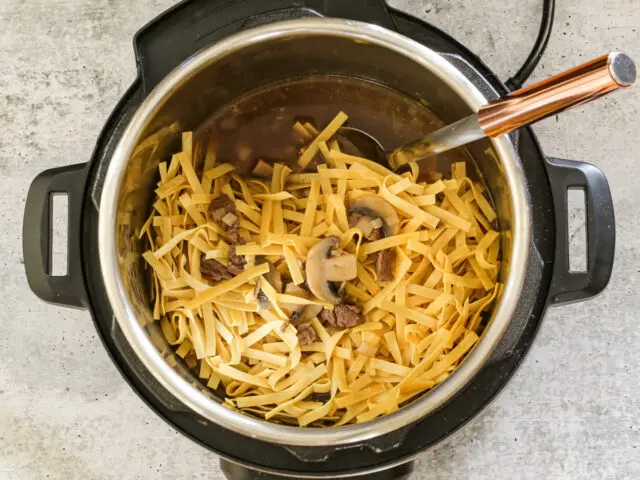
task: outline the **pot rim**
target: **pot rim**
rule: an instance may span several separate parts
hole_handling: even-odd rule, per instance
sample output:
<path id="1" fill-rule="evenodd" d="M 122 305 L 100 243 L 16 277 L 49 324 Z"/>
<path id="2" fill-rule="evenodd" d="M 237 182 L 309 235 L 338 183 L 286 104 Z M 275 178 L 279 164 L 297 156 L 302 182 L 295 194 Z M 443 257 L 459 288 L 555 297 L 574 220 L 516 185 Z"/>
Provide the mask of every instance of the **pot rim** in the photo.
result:
<path id="1" fill-rule="evenodd" d="M 483 333 L 480 341 L 450 377 L 427 394 L 393 413 L 362 424 L 323 429 L 306 429 L 275 424 L 233 411 L 212 400 L 181 377 L 163 358 L 138 321 L 123 283 L 117 258 L 115 214 L 125 169 L 138 139 L 148 122 L 184 81 L 193 76 L 208 64 L 245 47 L 269 40 L 300 35 L 321 35 L 345 37 L 374 44 L 405 56 L 431 71 L 447 84 L 475 111 L 489 101 L 456 67 L 435 51 L 402 35 L 379 26 L 358 21 L 329 18 L 307 18 L 277 22 L 231 35 L 195 54 L 167 75 L 153 90 L 138 108 L 122 135 L 114 152 L 106 174 L 100 203 L 98 236 L 100 265 L 106 291 L 117 321 L 125 336 L 138 357 L 155 378 L 174 396 L 199 415 L 226 428 L 250 437 L 281 444 L 301 446 L 329 446 L 361 442 L 395 431 L 416 421 L 437 409 L 464 387 L 486 362 L 503 335 L 515 310 L 524 281 L 530 237 L 530 215 L 523 174 L 513 144 L 506 135 L 491 140 L 500 159 L 508 185 L 513 214 L 512 223 L 512 252 L 509 270 L 501 300 L 490 323 Z"/>

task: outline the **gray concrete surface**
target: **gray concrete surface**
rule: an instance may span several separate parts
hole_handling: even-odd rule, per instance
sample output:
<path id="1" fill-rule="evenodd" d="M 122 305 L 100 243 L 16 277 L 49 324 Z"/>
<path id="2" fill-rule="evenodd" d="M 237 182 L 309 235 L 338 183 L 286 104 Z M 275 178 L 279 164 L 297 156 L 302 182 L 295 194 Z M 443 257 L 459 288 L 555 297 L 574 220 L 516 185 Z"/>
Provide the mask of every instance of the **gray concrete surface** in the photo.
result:
<path id="1" fill-rule="evenodd" d="M 126 385 L 100 345 L 88 313 L 45 305 L 31 294 L 24 275 L 21 245 L 21 220 L 27 189 L 33 176 L 46 168 L 86 161 L 107 115 L 135 76 L 131 36 L 143 24 L 172 4 L 174 0 L 1 0 L 0 5 L 0 393 L 0 479 L 82 479 L 221 478 L 216 457 L 178 434 L 153 414 Z M 573 111 L 535 126 L 547 154 L 592 162 L 606 171 L 615 197 L 618 236 L 616 269 L 607 292 L 595 300 L 551 310 L 529 357 L 504 393 L 469 427 L 420 457 L 416 479 L 640 479 L 640 329 L 638 322 L 640 307 L 640 193 L 638 182 L 640 88 Z M 533 41 L 539 19 L 540 0 L 445 0 L 441 1 L 393 0 L 394 5 L 430 21 L 461 39 L 482 57 L 503 79 L 513 72 Z M 535 75 L 537 79 L 613 49 L 625 49 L 640 60 L 640 1 L 610 0 L 605 3 L 593 0 L 558 0 L 556 27 L 548 51 Z"/>

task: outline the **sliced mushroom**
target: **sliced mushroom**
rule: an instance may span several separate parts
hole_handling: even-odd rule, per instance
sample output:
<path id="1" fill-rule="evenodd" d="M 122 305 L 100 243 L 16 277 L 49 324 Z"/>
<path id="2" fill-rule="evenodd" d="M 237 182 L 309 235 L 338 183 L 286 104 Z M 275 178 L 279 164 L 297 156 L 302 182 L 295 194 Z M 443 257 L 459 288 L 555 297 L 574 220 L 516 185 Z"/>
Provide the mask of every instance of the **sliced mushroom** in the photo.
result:
<path id="1" fill-rule="evenodd" d="M 383 236 L 385 237 L 399 234 L 400 224 L 399 218 L 393 206 L 385 200 L 380 197 L 373 195 L 369 195 L 357 199 L 350 204 L 349 209 L 349 213 L 357 222 L 356 226 L 360 227 L 366 239 L 371 241 L 378 240 Z M 389 281 L 393 280 L 393 275 L 392 268 L 394 257 L 394 251 L 387 249 L 379 252 L 376 264 L 376 270 L 379 281 Z"/>
<path id="2" fill-rule="evenodd" d="M 318 299 L 335 304 L 340 302 L 341 298 L 333 282 L 339 282 L 351 280 L 357 276 L 356 272 L 357 260 L 355 256 L 350 254 L 338 255 L 332 255 L 332 250 L 339 245 L 339 237 L 335 236 L 330 236 L 320 241 L 309 250 L 306 261 L 306 270 L 307 282 L 310 290 Z"/>
<path id="3" fill-rule="evenodd" d="M 374 229 L 373 225 L 373 221 L 370 217 L 363 215 L 359 213 L 351 212 L 348 217 L 348 223 L 350 228 L 359 228 L 362 232 L 364 237 L 368 239 L 371 235 Z"/>
<path id="4" fill-rule="evenodd" d="M 260 283 L 260 279 L 257 280 L 254 290 L 254 295 L 258 304 L 259 309 L 268 309 L 271 305 L 269 300 L 265 293 L 261 289 Z"/>
<path id="5" fill-rule="evenodd" d="M 325 279 L 332 282 L 341 282 L 356 278 L 357 274 L 357 257 L 352 254 L 343 254 L 343 255 L 332 257 L 326 260 L 324 264 Z"/>
<path id="6" fill-rule="evenodd" d="M 372 219 L 371 224 L 372 228 L 375 229 L 382 228 L 384 224 L 381 218 L 377 218 L 373 220 Z"/>
<path id="7" fill-rule="evenodd" d="M 355 200 L 349 205 L 348 214 L 356 213 L 368 217 L 374 223 L 376 219 L 380 219 L 382 223 L 381 227 L 385 236 L 392 236 L 398 234 L 400 227 L 400 220 L 393 206 L 381 197 L 374 195 L 366 195 Z M 377 222 L 369 225 L 372 229 Z M 361 222 L 366 219 L 358 220 Z"/>

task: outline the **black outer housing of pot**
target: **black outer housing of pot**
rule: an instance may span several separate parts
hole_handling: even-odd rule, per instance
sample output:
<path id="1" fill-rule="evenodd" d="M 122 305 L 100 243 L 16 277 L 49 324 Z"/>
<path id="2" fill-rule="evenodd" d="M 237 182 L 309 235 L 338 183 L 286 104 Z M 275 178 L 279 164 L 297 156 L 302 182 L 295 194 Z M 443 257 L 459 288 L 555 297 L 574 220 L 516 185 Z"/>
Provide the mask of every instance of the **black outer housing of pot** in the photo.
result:
<path id="1" fill-rule="evenodd" d="M 383 0 L 191 0 L 177 5 L 140 30 L 135 39 L 139 76 L 115 108 L 100 136 L 90 162 L 45 171 L 34 180 L 28 195 L 24 218 L 23 245 L 27 276 L 32 290 L 44 301 L 89 309 L 107 351 L 133 389 L 154 411 L 179 431 L 222 457 L 221 467 L 229 479 L 344 478 L 352 476 L 374 480 L 407 479 L 413 469 L 412 458 L 464 426 L 498 394 L 523 360 L 535 336 L 548 305 L 581 300 L 597 294 L 607 285 L 612 269 L 615 236 L 613 206 L 607 182 L 602 172 L 591 165 L 545 157 L 530 129 L 522 129 L 512 137 L 521 159 L 531 201 L 532 233 L 525 284 L 516 313 L 490 360 L 461 392 L 435 412 L 402 429 L 359 444 L 342 446 L 296 447 L 256 440 L 220 427 L 193 412 L 162 387 L 136 357 L 115 320 L 103 285 L 98 258 L 98 215 L 103 179 L 114 149 L 131 116 L 148 93 L 169 71 L 200 49 L 237 31 L 275 21 L 310 16 L 333 16 L 376 23 L 399 32 L 447 56 L 489 99 L 508 92 L 498 78 L 473 54 L 443 32 L 422 21 L 386 6 Z M 584 188 L 587 205 L 588 272 L 569 272 L 567 202 L 567 188 Z M 68 273 L 64 278 L 51 276 L 51 195 L 58 192 L 69 194 Z"/>

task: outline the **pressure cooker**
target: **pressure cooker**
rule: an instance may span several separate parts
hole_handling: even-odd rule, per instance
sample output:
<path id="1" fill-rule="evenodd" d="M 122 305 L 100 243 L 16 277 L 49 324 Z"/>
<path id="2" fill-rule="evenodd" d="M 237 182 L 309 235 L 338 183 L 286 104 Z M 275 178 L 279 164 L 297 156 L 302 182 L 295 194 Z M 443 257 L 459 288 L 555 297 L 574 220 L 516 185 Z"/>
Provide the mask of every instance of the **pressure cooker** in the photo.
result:
<path id="1" fill-rule="evenodd" d="M 414 457 L 472 420 L 506 384 L 530 348 L 548 306 L 585 300 L 601 292 L 607 286 L 613 265 L 615 238 L 613 203 L 606 178 L 600 170 L 589 164 L 545 156 L 531 129 L 472 144 L 469 149 L 496 204 L 504 255 L 500 274 L 506 284 L 479 343 L 454 374 L 436 389 L 392 414 L 358 425 L 324 429 L 300 428 L 273 424 L 227 409 L 176 356 L 153 321 L 138 231 L 150 212 L 158 163 L 176 151 L 181 130 L 194 129 L 212 112 L 250 90 L 270 82 L 313 75 L 343 75 L 375 81 L 429 103 L 430 108 L 445 121 L 454 122 L 508 91 L 487 67 L 462 45 L 432 26 L 387 6 L 382 0 L 321 0 L 217 1 L 193 0 L 179 4 L 143 28 L 134 38 L 139 75 L 109 117 L 89 162 L 43 171 L 31 184 L 25 209 L 23 238 L 25 265 L 31 289 L 45 301 L 89 310 L 107 351 L 135 392 L 174 428 L 221 456 L 222 469 L 229 478 L 409 478 Z M 568 191 L 574 187 L 585 191 L 588 259 L 585 271 L 572 271 L 569 266 Z M 51 275 L 51 196 L 62 192 L 69 196 L 68 273 L 62 277 Z"/>

